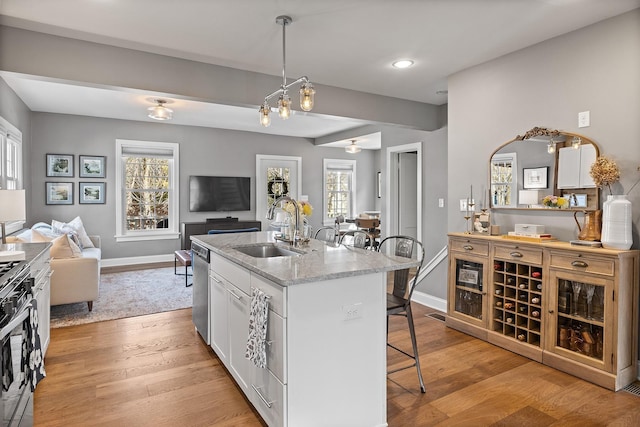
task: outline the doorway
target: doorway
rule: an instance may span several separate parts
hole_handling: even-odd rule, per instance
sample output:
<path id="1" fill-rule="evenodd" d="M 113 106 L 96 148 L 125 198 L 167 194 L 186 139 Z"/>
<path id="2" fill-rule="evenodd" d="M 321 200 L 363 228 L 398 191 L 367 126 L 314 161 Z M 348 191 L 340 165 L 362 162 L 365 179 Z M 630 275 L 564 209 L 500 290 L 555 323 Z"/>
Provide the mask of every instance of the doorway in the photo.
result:
<path id="1" fill-rule="evenodd" d="M 256 155 L 256 220 L 262 221 L 262 230 L 269 230 L 270 221 L 266 219 L 266 214 L 272 202 L 278 197 L 282 195 L 288 195 L 293 198 L 298 199 L 301 191 L 301 157 L 264 155 Z"/>
<path id="2" fill-rule="evenodd" d="M 403 145 L 387 148 L 387 159 L 388 171 L 385 184 L 387 197 L 386 202 L 386 210 L 388 218 L 383 223 L 386 236 L 398 234 L 412 236 L 422 241 L 422 155 L 421 142 Z"/>

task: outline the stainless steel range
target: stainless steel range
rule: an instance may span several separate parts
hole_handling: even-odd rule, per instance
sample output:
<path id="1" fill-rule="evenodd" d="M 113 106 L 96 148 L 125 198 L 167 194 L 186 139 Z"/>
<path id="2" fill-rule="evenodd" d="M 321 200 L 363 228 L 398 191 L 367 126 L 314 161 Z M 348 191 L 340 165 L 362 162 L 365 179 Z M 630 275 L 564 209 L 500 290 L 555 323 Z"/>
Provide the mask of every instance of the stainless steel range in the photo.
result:
<path id="1" fill-rule="evenodd" d="M 34 299 L 32 291 L 33 280 L 30 276 L 29 265 L 26 261 L 14 261 L 6 263 L 0 263 L 0 338 L 1 342 L 0 353 L 0 413 L 2 426 L 33 426 L 33 405 L 31 375 L 27 363 L 32 335 L 32 328 L 27 325 L 29 321 Z"/>

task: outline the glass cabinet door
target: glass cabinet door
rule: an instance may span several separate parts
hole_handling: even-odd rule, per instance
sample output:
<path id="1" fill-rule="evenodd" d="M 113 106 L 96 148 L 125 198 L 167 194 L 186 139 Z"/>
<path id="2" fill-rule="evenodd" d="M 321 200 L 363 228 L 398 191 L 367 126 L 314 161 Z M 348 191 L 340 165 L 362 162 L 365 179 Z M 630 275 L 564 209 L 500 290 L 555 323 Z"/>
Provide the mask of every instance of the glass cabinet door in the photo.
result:
<path id="1" fill-rule="evenodd" d="M 564 274 L 560 272 L 552 272 L 551 276 L 552 290 L 550 310 L 552 327 L 547 344 L 550 349 L 556 353 L 579 360 L 592 366 L 602 369 L 606 367 L 608 358 L 604 355 L 611 353 L 609 340 L 606 331 L 612 328 L 605 328 L 606 323 L 611 321 L 608 317 L 608 301 L 612 300 L 611 294 L 614 283 L 600 278 L 577 274 Z"/>
<path id="2" fill-rule="evenodd" d="M 484 304 L 484 263 L 471 261 L 467 259 L 462 259 L 456 258 L 454 261 L 455 286 L 454 299 L 454 311 L 479 320 L 483 320 Z"/>

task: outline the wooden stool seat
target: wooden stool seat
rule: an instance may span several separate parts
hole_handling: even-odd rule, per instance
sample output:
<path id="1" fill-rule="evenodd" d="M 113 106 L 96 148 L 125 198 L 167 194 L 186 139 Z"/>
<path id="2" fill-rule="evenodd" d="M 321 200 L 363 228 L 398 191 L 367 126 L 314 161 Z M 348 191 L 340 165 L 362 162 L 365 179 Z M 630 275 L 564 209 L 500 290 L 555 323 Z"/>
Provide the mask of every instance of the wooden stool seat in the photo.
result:
<path id="1" fill-rule="evenodd" d="M 192 284 L 188 283 L 188 276 L 191 276 L 191 274 L 188 274 L 188 267 L 192 265 L 191 251 L 186 250 L 176 250 L 174 253 L 174 274 L 181 274 L 177 272 L 177 264 L 178 262 L 185 267 L 185 287 L 191 286 Z"/>

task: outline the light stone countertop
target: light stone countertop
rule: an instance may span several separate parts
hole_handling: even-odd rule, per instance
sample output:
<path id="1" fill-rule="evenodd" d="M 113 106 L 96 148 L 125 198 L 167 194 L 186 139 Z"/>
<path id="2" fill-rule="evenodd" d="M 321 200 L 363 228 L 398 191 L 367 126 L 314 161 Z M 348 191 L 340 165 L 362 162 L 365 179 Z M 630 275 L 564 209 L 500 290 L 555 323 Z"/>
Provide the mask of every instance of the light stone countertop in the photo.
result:
<path id="1" fill-rule="evenodd" d="M 413 267 L 419 264 L 418 260 L 386 255 L 374 251 L 359 249 L 342 245 L 334 245 L 314 239 L 293 249 L 304 253 L 294 256 L 263 258 L 256 258 L 245 254 L 233 248 L 254 245 L 262 243 L 273 243 L 289 250 L 290 244 L 274 240 L 275 232 L 271 231 L 258 232 L 190 236 L 193 240 L 225 258 L 282 286 L 286 286 L 304 283 L 323 281 L 337 278 L 348 277 L 395 270 Z"/>

